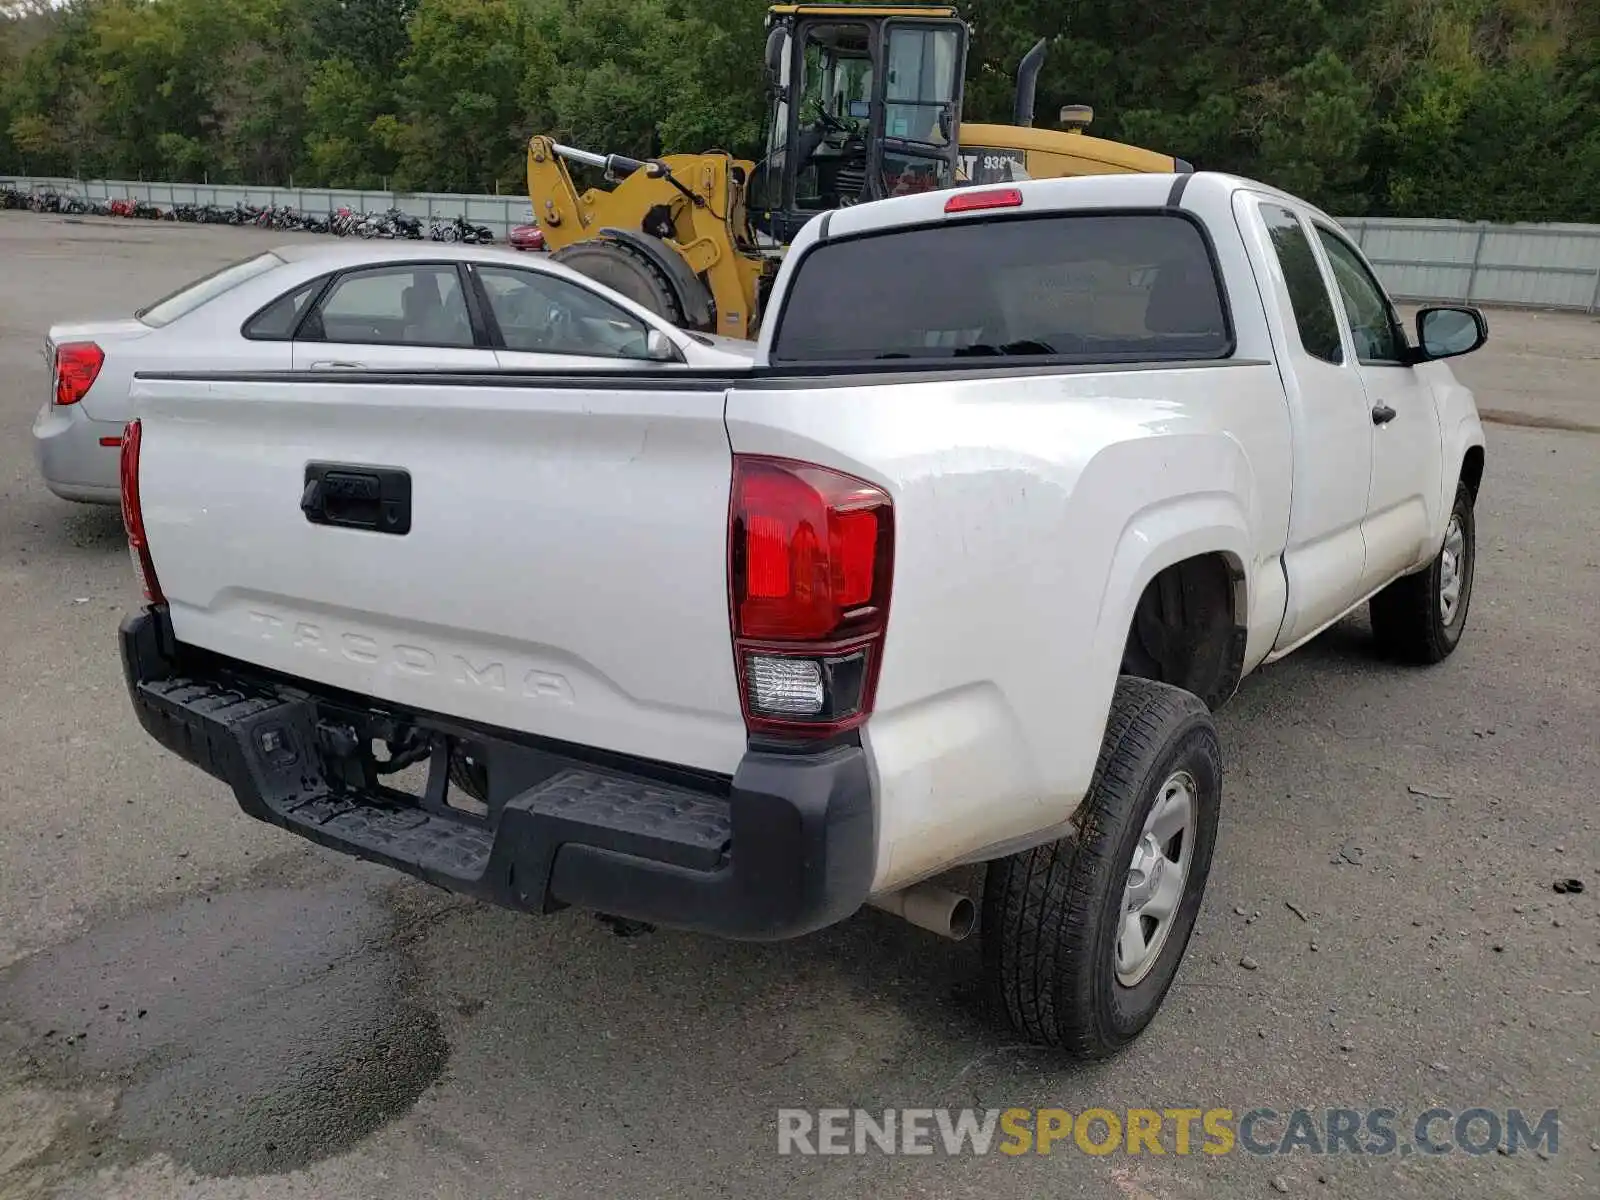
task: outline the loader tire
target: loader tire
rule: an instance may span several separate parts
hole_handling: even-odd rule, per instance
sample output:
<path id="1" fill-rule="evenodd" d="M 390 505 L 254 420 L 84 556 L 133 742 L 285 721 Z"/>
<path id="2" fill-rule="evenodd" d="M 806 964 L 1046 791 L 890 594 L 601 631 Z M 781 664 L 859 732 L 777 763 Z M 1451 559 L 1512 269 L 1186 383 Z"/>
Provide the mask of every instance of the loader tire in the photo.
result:
<path id="1" fill-rule="evenodd" d="M 685 322 L 684 306 L 670 280 L 646 255 L 621 242 L 606 240 L 593 240 L 568 246 L 552 254 L 553 260 L 571 268 L 638 303 L 677 327 Z"/>

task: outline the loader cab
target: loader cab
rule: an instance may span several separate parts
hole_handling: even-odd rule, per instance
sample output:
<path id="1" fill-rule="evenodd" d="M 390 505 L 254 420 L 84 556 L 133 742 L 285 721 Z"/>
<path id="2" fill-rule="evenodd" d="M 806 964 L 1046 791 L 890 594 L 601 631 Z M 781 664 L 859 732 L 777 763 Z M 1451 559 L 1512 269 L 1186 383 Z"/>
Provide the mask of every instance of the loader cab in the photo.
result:
<path id="1" fill-rule="evenodd" d="M 766 66 L 770 94 L 765 152 L 752 181 L 750 211 L 756 230 L 775 246 L 787 245 L 811 217 L 821 212 L 890 196 L 954 186 L 958 163 L 958 139 L 968 30 L 951 7 L 889 8 L 843 5 L 794 5 L 769 9 Z"/>

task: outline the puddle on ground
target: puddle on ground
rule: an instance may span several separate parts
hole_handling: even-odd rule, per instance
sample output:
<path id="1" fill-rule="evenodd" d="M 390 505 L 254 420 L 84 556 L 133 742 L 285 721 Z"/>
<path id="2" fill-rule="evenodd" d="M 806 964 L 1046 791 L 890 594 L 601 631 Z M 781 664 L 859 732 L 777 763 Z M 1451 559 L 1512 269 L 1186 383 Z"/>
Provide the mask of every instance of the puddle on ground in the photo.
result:
<path id="1" fill-rule="evenodd" d="M 104 1163 L 164 1151 L 197 1172 L 216 1176 L 286 1172 L 346 1150 L 410 1107 L 442 1071 L 449 1050 L 435 1015 L 407 998 L 407 962 L 394 943 L 394 918 L 380 891 L 347 879 L 320 887 L 253 890 L 186 900 L 176 906 L 103 924 L 79 940 L 30 957 L 0 974 L 0 1047 L 27 1078 L 61 1087 L 115 1083 L 122 1095 L 91 1152 Z"/>

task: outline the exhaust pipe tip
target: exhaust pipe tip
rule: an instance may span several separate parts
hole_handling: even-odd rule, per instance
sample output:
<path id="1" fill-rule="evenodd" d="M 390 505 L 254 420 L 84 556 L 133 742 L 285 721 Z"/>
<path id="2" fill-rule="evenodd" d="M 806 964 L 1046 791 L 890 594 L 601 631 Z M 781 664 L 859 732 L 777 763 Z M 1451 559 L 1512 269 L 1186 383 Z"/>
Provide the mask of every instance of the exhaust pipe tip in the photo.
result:
<path id="1" fill-rule="evenodd" d="M 964 895 L 958 897 L 957 903 L 953 906 L 950 912 L 948 937 L 959 942 L 969 936 L 976 927 L 977 915 L 976 906 L 970 898 Z"/>
<path id="2" fill-rule="evenodd" d="M 901 918 L 913 925 L 954 941 L 964 940 L 974 931 L 977 921 L 977 907 L 968 896 L 929 884 L 919 884 L 870 899 L 869 905 Z"/>

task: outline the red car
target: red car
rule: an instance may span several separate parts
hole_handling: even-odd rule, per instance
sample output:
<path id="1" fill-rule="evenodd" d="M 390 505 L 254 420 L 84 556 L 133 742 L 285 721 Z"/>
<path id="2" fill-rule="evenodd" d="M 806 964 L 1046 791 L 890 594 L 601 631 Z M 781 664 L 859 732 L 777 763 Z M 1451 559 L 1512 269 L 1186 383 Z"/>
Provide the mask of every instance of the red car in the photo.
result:
<path id="1" fill-rule="evenodd" d="M 511 229 L 509 235 L 509 244 L 515 251 L 542 251 L 546 249 L 545 237 L 539 226 L 531 223 L 516 226 Z"/>

